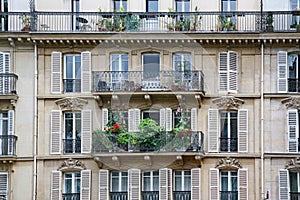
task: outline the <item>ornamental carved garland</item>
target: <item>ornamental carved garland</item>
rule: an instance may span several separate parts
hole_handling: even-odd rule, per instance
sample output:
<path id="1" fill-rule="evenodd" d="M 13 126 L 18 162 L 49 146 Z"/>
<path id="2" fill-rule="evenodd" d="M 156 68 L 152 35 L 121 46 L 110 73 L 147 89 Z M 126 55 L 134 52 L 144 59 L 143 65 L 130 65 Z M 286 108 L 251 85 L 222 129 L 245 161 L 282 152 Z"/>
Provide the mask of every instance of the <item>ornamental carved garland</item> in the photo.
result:
<path id="1" fill-rule="evenodd" d="M 242 99 L 236 98 L 233 96 L 222 96 L 224 97 L 217 98 L 212 100 L 212 102 L 218 106 L 219 108 L 224 109 L 238 109 L 240 105 L 244 103 L 244 101 Z"/>
<path id="2" fill-rule="evenodd" d="M 237 169 L 242 168 L 242 167 L 238 159 L 227 157 L 226 158 L 220 159 L 216 165 L 216 168 L 221 169 L 227 168 L 231 168 L 232 170 L 232 168 Z"/>
<path id="3" fill-rule="evenodd" d="M 70 159 L 65 160 L 58 169 L 60 171 L 78 171 L 85 170 L 86 168 L 84 164 L 81 161 L 77 160 L 73 160 L 72 158 L 68 158 Z"/>
<path id="4" fill-rule="evenodd" d="M 290 162 L 289 160 L 285 167 L 287 170 L 300 172 L 300 157 L 299 157 L 295 159 L 291 159 Z"/>
<path id="5" fill-rule="evenodd" d="M 290 97 L 288 98 L 287 98 L 283 100 L 282 99 L 282 103 L 285 103 L 287 109 L 296 109 L 300 110 L 300 98 L 298 97 Z"/>
<path id="6" fill-rule="evenodd" d="M 55 103 L 61 107 L 61 110 L 79 110 L 83 109 L 83 107 L 86 103 L 87 105 L 87 101 L 83 99 L 74 97 L 68 97 L 55 101 Z"/>

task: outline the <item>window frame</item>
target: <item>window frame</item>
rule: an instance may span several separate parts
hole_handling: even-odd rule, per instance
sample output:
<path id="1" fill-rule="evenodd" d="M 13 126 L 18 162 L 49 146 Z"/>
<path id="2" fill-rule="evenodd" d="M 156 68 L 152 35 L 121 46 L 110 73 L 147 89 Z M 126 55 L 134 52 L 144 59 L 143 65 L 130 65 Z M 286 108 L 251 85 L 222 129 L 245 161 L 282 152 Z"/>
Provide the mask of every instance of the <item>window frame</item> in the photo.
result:
<path id="1" fill-rule="evenodd" d="M 110 192 L 128 192 L 128 172 L 126 171 L 111 171 L 110 174 Z M 118 177 L 118 190 L 116 191 L 112 190 L 114 189 L 113 184 L 113 173 L 119 173 L 117 174 L 119 175 L 114 177 Z M 126 191 L 122 190 L 122 185 L 125 185 Z M 126 179 L 125 183 L 122 182 L 123 178 L 127 178 Z M 125 174 L 127 175 L 123 175 L 123 173 Z"/>
<path id="2" fill-rule="evenodd" d="M 128 1 L 126 0 L 112 0 L 112 8 L 113 12 L 119 11 L 121 8 L 124 8 L 124 12 L 127 12 L 128 10 Z M 116 4 L 117 6 L 116 2 L 119 2 L 119 7 L 117 10 Z"/>
<path id="3" fill-rule="evenodd" d="M 82 69 L 82 65 L 81 58 L 82 58 L 81 54 L 64 54 L 63 58 L 64 62 L 63 68 L 64 67 L 63 73 L 64 87 L 64 92 L 67 93 L 80 93 L 81 91 L 81 84 L 82 76 L 81 78 Z M 69 71 L 68 66 L 68 62 L 67 57 L 72 57 L 72 61 L 71 63 L 72 67 L 71 72 L 71 76 L 69 79 L 68 75 Z M 72 82 L 72 89 L 71 91 L 67 91 L 67 81 L 70 79 Z M 76 65 L 78 62 L 76 59 L 79 59 L 80 63 L 79 61 L 79 70 L 76 69 L 77 66 Z M 76 87 L 79 82 L 79 86 L 78 88 Z M 76 71 L 78 72 L 77 73 L 76 75 Z M 79 78 L 78 76 L 79 74 Z"/>
<path id="4" fill-rule="evenodd" d="M 63 194 L 80 194 L 81 188 L 81 172 L 67 172 L 63 173 L 63 181 L 64 185 L 63 186 L 64 190 Z M 71 193 L 67 193 L 67 184 L 68 184 L 67 180 L 71 180 Z M 66 177 L 67 175 L 71 175 L 71 178 Z M 78 189 L 77 184 L 79 184 L 79 192 Z"/>
<path id="5" fill-rule="evenodd" d="M 142 191 L 145 192 L 158 192 L 159 190 L 159 171 L 157 170 L 151 170 L 149 171 L 143 171 L 142 176 Z M 149 177 L 150 179 L 150 188 L 149 190 L 145 190 L 145 177 Z M 155 178 L 157 178 L 157 190 L 154 190 L 155 183 L 156 183 L 154 179 Z M 144 174 L 146 173 L 150 173 L 150 175 L 148 176 Z M 158 174 L 153 174 L 156 172 Z"/>
<path id="6" fill-rule="evenodd" d="M 143 110 L 142 113 L 141 119 L 147 119 L 147 118 L 151 119 L 155 121 L 159 124 L 160 124 L 160 111 L 158 110 L 153 110 L 155 109 L 151 110 Z M 158 115 L 158 119 L 152 118 L 151 117 L 151 113 L 155 113 L 153 114 Z M 145 117 L 144 114 L 146 114 L 147 112 L 150 117 Z"/>
<path id="7" fill-rule="evenodd" d="M 233 12 L 237 10 L 237 0 L 221 0 L 221 12 Z M 232 9 L 231 7 L 231 3 L 235 3 L 235 9 Z M 224 5 L 223 3 L 227 4 L 227 10 L 224 10 Z"/>
<path id="8" fill-rule="evenodd" d="M 190 12 L 191 8 L 191 1 L 189 0 L 175 0 L 175 5 L 174 5 L 176 13 L 177 12 Z M 182 6 L 180 7 L 183 9 L 179 10 L 178 9 L 178 3 L 181 3 Z M 188 4 L 184 2 L 188 2 L 189 5 L 185 5 Z"/>
<path id="9" fill-rule="evenodd" d="M 190 192 L 192 187 L 192 177 L 191 170 L 175 170 L 174 173 L 174 191 L 179 192 Z M 180 190 L 176 190 L 176 185 L 177 181 L 175 180 L 178 178 L 182 179 L 181 180 L 180 186 Z M 185 190 L 185 187 L 188 183 L 188 186 L 189 190 Z M 180 172 L 180 174 L 177 174 L 175 173 Z M 185 173 L 190 173 L 188 174 Z"/>

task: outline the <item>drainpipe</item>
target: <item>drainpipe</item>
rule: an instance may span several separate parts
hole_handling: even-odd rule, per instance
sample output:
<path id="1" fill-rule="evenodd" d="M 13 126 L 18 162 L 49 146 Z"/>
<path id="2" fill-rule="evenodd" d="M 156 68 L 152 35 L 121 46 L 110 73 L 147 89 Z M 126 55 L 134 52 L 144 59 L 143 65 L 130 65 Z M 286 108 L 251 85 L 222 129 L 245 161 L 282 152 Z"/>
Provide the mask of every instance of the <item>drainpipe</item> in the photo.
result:
<path id="1" fill-rule="evenodd" d="M 261 133 L 260 131 L 261 137 L 261 190 L 262 200 L 266 199 L 265 198 L 264 187 L 264 44 L 262 39 L 261 41 L 261 84 L 260 93 L 261 113 Z"/>
<path id="2" fill-rule="evenodd" d="M 37 122 L 38 118 L 37 107 L 37 92 L 38 88 L 37 87 L 38 79 L 37 60 L 37 46 L 35 43 L 34 48 L 34 127 L 33 148 L 33 162 L 34 160 L 33 167 L 33 200 L 36 200 L 37 198 Z"/>

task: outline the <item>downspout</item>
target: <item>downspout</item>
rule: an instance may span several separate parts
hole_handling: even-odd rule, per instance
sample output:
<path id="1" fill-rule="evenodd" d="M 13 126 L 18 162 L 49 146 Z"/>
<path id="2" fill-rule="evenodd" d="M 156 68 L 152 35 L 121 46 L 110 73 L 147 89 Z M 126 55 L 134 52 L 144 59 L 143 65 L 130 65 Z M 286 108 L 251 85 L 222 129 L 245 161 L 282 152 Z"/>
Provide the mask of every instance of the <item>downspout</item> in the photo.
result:
<path id="1" fill-rule="evenodd" d="M 262 39 L 261 41 L 261 84 L 260 93 L 261 113 L 261 133 L 260 131 L 261 137 L 261 190 L 262 200 L 266 199 L 265 198 L 264 187 L 264 44 Z"/>
<path id="2" fill-rule="evenodd" d="M 34 47 L 34 125 L 33 129 L 34 129 L 33 148 L 33 159 L 34 163 L 33 170 L 33 200 L 36 200 L 37 198 L 37 122 L 38 118 L 37 107 L 37 92 L 38 88 L 37 87 L 38 79 L 37 60 L 37 44 L 35 44 Z"/>

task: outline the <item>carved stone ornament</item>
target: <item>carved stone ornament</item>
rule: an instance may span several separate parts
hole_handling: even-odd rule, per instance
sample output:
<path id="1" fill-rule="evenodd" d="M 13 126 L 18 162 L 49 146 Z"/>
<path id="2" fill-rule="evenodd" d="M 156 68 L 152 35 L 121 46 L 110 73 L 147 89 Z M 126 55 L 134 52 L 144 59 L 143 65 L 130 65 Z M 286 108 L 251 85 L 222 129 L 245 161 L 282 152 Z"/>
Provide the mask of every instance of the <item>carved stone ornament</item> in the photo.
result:
<path id="1" fill-rule="evenodd" d="M 300 172 L 300 157 L 299 157 L 295 159 L 292 159 L 289 161 L 288 162 L 286 165 L 286 169 L 291 171 L 295 171 Z"/>
<path id="2" fill-rule="evenodd" d="M 81 161 L 77 160 L 73 160 L 72 158 L 68 158 L 70 159 L 64 161 L 58 169 L 60 171 L 64 171 L 62 172 L 69 171 L 78 171 L 85 170 L 86 168 L 84 164 Z"/>
<path id="3" fill-rule="evenodd" d="M 86 100 L 80 98 L 72 97 L 68 97 L 55 101 L 55 103 L 61 107 L 61 110 L 79 110 L 83 109 L 83 106 L 88 103 Z"/>
<path id="4" fill-rule="evenodd" d="M 219 108 L 224 109 L 238 109 L 240 105 L 244 103 L 244 101 L 242 99 L 236 98 L 233 96 L 222 96 L 224 97 L 217 98 L 212 100 L 212 102 L 218 106 Z"/>
<path id="5" fill-rule="evenodd" d="M 284 100 L 283 98 L 282 103 L 285 104 L 287 109 L 298 109 L 299 111 L 300 107 L 300 97 L 290 97 L 285 99 Z"/>
<path id="6" fill-rule="evenodd" d="M 220 159 L 216 165 L 216 168 L 221 169 L 237 169 L 242 168 L 241 164 L 240 164 L 239 160 L 238 160 L 234 158 L 226 157 L 227 158 Z"/>

